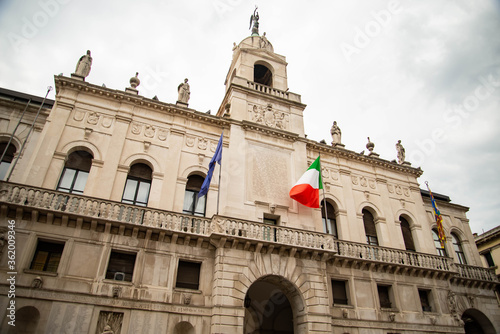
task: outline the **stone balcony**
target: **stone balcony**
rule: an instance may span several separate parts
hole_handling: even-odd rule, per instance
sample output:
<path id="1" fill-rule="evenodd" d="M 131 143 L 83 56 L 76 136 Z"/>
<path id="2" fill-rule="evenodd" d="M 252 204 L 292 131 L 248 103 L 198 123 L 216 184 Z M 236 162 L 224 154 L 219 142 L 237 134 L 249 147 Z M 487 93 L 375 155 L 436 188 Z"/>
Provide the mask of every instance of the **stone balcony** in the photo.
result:
<path id="1" fill-rule="evenodd" d="M 118 202 L 72 194 L 47 189 L 4 182 L 0 182 L 0 216 L 18 220 L 22 219 L 58 225 L 92 229 L 101 232 L 109 231 L 116 234 L 123 234 L 125 229 L 132 230 L 131 236 L 136 236 L 140 234 L 144 237 L 163 242 L 179 243 L 201 247 L 203 245 L 218 247 L 228 247 L 245 251 L 275 253 L 284 256 L 298 257 L 327 262 L 331 265 L 349 267 L 365 270 L 376 270 L 415 276 L 449 279 L 458 284 L 491 288 L 498 284 L 498 278 L 487 268 L 454 264 L 451 258 L 384 247 L 375 246 L 336 239 L 328 234 L 249 221 L 216 215 L 211 218 L 199 217 L 172 212 L 125 204 Z"/>

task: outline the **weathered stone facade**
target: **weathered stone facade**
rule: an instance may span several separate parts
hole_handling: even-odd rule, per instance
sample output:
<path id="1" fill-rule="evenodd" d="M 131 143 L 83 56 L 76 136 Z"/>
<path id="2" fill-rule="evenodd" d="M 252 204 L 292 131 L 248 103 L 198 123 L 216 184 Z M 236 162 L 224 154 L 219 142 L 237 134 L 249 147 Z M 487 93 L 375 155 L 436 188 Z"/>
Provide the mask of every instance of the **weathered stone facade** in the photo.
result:
<path id="1" fill-rule="evenodd" d="M 56 98 L 53 108 L 45 113 L 38 133 L 32 137 L 10 181 L 0 183 L 0 227 L 7 235 L 9 222 L 15 221 L 17 326 L 29 333 L 104 333 L 106 325 L 115 333 L 381 333 L 465 333 L 469 322 L 480 325 L 485 333 L 496 333 L 500 328 L 500 313 L 493 289 L 499 280 L 482 266 L 466 217 L 467 208 L 437 197 L 447 237 L 457 236 L 467 262 L 462 264 L 451 242 L 446 243 L 447 256 L 438 256 L 432 234 L 435 221 L 429 198 L 421 191 L 417 179 L 423 172 L 407 163 L 399 164 L 349 151 L 342 145 L 329 146 L 305 138 L 301 96 L 288 91 L 285 56 L 277 55 L 267 39 L 252 35 L 234 48 L 233 60 L 226 78 L 226 94 L 216 115 L 208 115 L 189 108 L 142 97 L 130 89 L 121 91 L 98 86 L 76 77 L 55 76 Z M 333 210 L 335 230 L 325 233 L 321 210 L 304 207 L 288 197 L 288 190 L 320 153 L 326 200 Z M 223 130 L 222 176 L 217 167 L 202 212 L 185 213 L 192 176 L 205 176 Z M 60 190 L 71 153 L 85 151 L 92 157 L 82 194 Z M 8 310 L 8 253 L 4 245 L 0 260 L 0 310 Z M 129 183 L 148 180 L 147 205 L 126 202 Z M 12 105 L 1 108 L 1 132 L 8 135 L 22 107 Z M 151 169 L 151 178 L 131 177 L 138 163 Z M 372 215 L 376 244 L 367 241 L 366 216 Z M 37 257 L 42 253 L 61 258 L 51 262 Z M 1 332 L 9 332 L 8 318 L 3 317 Z M 345 294 L 343 299 L 333 295 L 335 290 Z M 22 138 L 15 137 L 17 149 Z M 411 238 L 414 249 L 404 239 Z M 123 265 L 124 270 L 110 270 Z"/>

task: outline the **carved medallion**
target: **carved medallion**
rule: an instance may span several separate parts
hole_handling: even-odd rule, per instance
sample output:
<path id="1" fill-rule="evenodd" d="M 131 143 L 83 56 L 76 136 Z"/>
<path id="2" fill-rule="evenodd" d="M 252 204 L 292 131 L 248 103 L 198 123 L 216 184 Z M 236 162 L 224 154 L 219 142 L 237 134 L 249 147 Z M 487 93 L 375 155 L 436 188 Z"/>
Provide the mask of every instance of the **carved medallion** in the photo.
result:
<path id="1" fill-rule="evenodd" d="M 195 137 L 190 136 L 186 136 L 186 146 L 191 147 L 193 147 L 195 143 Z"/>
<path id="2" fill-rule="evenodd" d="M 374 180 L 369 180 L 369 187 L 373 189 L 377 188 L 376 187 L 376 184 Z"/>
<path id="3" fill-rule="evenodd" d="M 165 141 L 168 135 L 168 131 L 165 129 L 160 128 L 159 130 L 158 128 L 158 139 L 162 141 Z"/>
<path id="4" fill-rule="evenodd" d="M 358 183 L 358 178 L 356 176 L 352 176 L 351 179 L 352 179 L 352 183 L 355 185 L 359 184 Z"/>
<path id="5" fill-rule="evenodd" d="M 288 119 L 289 115 L 287 113 L 274 109 L 271 103 L 266 106 L 261 106 L 253 105 L 250 111 L 252 115 L 251 114 L 252 121 L 261 124 L 271 127 L 279 129 L 283 129 L 283 130 L 288 128 Z"/>
<path id="6" fill-rule="evenodd" d="M 208 143 L 207 139 L 203 138 L 199 138 L 198 141 L 198 148 L 202 150 L 205 150 L 207 147 Z"/>
<path id="7" fill-rule="evenodd" d="M 153 138 L 155 134 L 156 130 L 154 126 L 148 125 L 147 124 L 145 128 L 145 132 L 144 134 L 146 137 Z"/>
<path id="8" fill-rule="evenodd" d="M 74 114 L 73 119 L 77 121 L 81 121 L 83 120 L 85 116 L 85 112 L 79 110 L 75 110 Z"/>
<path id="9" fill-rule="evenodd" d="M 133 122 L 135 123 L 132 123 L 131 132 L 136 135 L 139 135 L 142 131 L 142 124 L 137 123 Z"/>
<path id="10" fill-rule="evenodd" d="M 364 177 L 363 176 L 360 180 L 360 182 L 361 186 L 366 187 L 367 185 L 367 179 Z"/>
<path id="11" fill-rule="evenodd" d="M 98 123 L 100 115 L 98 113 L 94 112 L 89 112 L 88 115 L 87 121 L 89 124 L 96 125 Z"/>
<path id="12" fill-rule="evenodd" d="M 113 119 L 112 117 L 108 116 L 103 116 L 102 121 L 102 125 L 103 127 L 108 128 L 112 125 Z"/>

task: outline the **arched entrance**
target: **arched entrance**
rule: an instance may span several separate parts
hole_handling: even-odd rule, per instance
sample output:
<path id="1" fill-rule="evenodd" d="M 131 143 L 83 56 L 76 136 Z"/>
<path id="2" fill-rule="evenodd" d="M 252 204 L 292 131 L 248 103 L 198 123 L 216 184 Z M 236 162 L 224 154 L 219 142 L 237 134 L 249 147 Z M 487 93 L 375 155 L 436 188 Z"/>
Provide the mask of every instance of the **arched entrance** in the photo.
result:
<path id="1" fill-rule="evenodd" d="M 291 334 L 298 333 L 298 319 L 301 318 L 304 309 L 302 300 L 297 289 L 287 280 L 280 276 L 270 275 L 261 278 L 252 284 L 248 290 L 244 301 L 245 311 L 244 334 L 265 334 L 269 333 L 280 334 Z"/>
<path id="2" fill-rule="evenodd" d="M 464 328 L 466 334 L 495 334 L 496 332 L 491 322 L 486 315 L 485 315 L 480 311 L 476 309 L 468 309 L 463 313 L 462 318 L 464 322 Z"/>
<path id="3" fill-rule="evenodd" d="M 38 324 L 40 317 L 40 313 L 38 309 L 32 306 L 26 306 L 17 310 L 16 315 L 16 323 L 15 321 L 16 326 L 9 326 L 9 330 L 8 333 L 22 333 L 29 334 L 37 332 Z"/>

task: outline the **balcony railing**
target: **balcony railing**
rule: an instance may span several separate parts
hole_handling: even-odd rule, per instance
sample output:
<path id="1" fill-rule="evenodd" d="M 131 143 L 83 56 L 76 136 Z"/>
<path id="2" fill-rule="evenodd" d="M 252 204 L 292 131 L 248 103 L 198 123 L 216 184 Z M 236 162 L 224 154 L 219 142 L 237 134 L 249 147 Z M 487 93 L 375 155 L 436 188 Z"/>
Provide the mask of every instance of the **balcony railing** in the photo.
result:
<path id="1" fill-rule="evenodd" d="M 493 282 L 498 282 L 497 276 L 488 268 L 459 264 L 455 264 L 458 271 L 458 277 L 460 278 L 472 280 L 477 280 Z"/>
<path id="2" fill-rule="evenodd" d="M 488 268 L 454 264 L 450 258 L 433 255 L 339 240 L 328 234 L 260 223 L 220 216 L 215 216 L 211 219 L 182 214 L 163 210 L 158 210 L 89 197 L 40 188 L 4 182 L 0 182 L 0 198 L 1 202 L 48 212 L 56 213 L 96 220 L 147 227 L 168 231 L 208 237 L 217 235 L 229 238 L 240 239 L 245 242 L 265 243 L 274 247 L 285 247 L 294 248 L 330 254 L 334 258 L 349 261 L 379 264 L 395 267 L 410 267 L 414 269 L 448 273 L 460 279 L 483 281 L 494 283 L 498 282 L 497 278 Z"/>
<path id="3" fill-rule="evenodd" d="M 265 93 L 278 97 L 286 99 L 289 99 L 289 93 L 285 91 L 284 91 L 264 85 L 251 81 L 247 81 L 247 87 L 263 93 Z"/>

